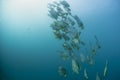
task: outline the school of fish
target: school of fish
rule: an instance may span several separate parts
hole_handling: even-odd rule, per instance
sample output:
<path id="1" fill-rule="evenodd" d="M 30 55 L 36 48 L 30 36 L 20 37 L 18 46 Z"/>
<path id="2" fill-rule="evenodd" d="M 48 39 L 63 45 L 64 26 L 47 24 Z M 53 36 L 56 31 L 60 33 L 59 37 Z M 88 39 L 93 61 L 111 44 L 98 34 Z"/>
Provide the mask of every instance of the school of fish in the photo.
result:
<path id="1" fill-rule="evenodd" d="M 82 72 L 81 70 L 83 69 L 83 72 L 85 79 L 89 80 L 89 75 L 87 69 L 82 66 L 82 64 L 95 65 L 95 58 L 94 58 L 97 54 L 101 47 L 100 43 L 96 35 L 94 36 L 95 42 L 97 44 L 93 45 L 90 41 L 90 51 L 88 52 L 89 51 L 85 48 L 86 44 L 84 40 L 83 41 L 81 37 L 82 31 L 83 31 L 85 27 L 83 23 L 79 17 L 80 16 L 74 15 L 73 15 L 71 11 L 70 6 L 67 1 L 63 0 L 59 0 L 61 1 L 53 1 L 53 2 L 48 4 L 49 11 L 48 12 L 48 16 L 49 16 L 54 20 L 52 24 L 50 25 L 51 29 L 52 27 L 53 33 L 56 39 L 61 40 L 63 41 L 62 48 L 63 46 L 63 51 L 59 50 L 58 53 L 60 53 L 60 57 L 65 61 L 71 60 L 71 69 L 73 72 L 73 73 L 77 75 L 78 74 L 81 72 Z M 66 78 L 66 77 L 70 75 L 68 75 L 69 70 L 66 70 L 68 69 L 62 66 L 59 66 L 58 71 L 58 73 L 62 76 Z M 103 77 L 106 77 L 108 70 L 108 61 L 106 61 L 105 69 L 103 71 Z M 100 80 L 100 77 L 97 72 L 96 75 L 96 80 Z M 85 49 L 85 51 L 81 51 L 83 50 L 84 47 Z M 87 54 L 84 54 L 85 53 Z"/>

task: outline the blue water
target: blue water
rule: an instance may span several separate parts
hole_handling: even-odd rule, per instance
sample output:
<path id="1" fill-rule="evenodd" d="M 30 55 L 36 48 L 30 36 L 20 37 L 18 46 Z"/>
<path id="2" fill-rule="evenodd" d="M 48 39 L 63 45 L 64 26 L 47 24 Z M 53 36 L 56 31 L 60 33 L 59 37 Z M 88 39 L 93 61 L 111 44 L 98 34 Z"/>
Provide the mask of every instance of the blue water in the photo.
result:
<path id="1" fill-rule="evenodd" d="M 69 61 L 67 62 L 61 60 L 60 55 L 55 51 L 62 49 L 62 41 L 55 39 L 51 28 L 49 27 L 53 20 L 47 15 L 48 11 L 47 7 L 47 3 L 41 7 L 39 6 L 38 5 L 36 10 L 36 6 L 32 9 L 29 5 L 26 9 L 27 4 L 26 2 L 25 4 L 26 6 L 22 8 L 22 3 L 17 7 L 16 3 L 12 4 L 14 2 L 20 1 L 18 0 L 15 1 L 11 0 L 0 0 L 0 80 L 66 80 L 58 74 L 58 66 L 63 65 L 65 65 L 69 71 L 69 75 L 71 75 L 66 79 L 69 80 L 81 80 L 82 76 L 82 73 L 79 77 L 74 74 L 71 70 L 71 66 Z M 85 0 L 68 0 L 69 4 L 71 5 L 71 9 L 73 13 L 73 14 L 77 14 L 81 19 L 83 22 L 85 26 L 82 37 L 87 41 L 88 39 L 88 41 L 93 39 L 93 35 L 97 35 L 102 46 L 101 50 L 100 50 L 98 55 L 96 57 L 96 63 L 94 67 L 95 68 L 87 66 L 89 76 L 89 80 L 95 80 L 96 74 L 97 71 L 100 75 L 100 77 L 102 77 L 103 71 L 105 64 L 106 58 L 109 62 L 108 69 L 108 73 L 106 79 L 104 80 L 120 80 L 120 26 L 120 1 L 118 0 L 109 0 L 103 1 L 105 0 L 98 1 L 100 0 L 93 0 L 89 1 Z M 41 2 L 47 1 L 48 0 L 41 0 Z M 37 5 L 39 4 L 35 3 L 37 4 L 33 3 L 33 5 Z M 29 4 L 29 0 L 24 0 L 27 1 Z M 30 12 L 33 10 L 35 12 Z"/>

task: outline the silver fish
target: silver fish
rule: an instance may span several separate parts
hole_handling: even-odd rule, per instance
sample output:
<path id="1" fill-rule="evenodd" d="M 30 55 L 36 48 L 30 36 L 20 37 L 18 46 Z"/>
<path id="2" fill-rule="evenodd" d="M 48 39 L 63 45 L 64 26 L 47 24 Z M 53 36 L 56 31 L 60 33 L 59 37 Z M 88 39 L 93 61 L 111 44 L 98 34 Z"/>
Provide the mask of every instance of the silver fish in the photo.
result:
<path id="1" fill-rule="evenodd" d="M 63 37 L 65 41 L 69 41 L 70 40 L 69 36 L 63 33 Z"/>
<path id="2" fill-rule="evenodd" d="M 96 76 L 96 80 L 100 80 L 100 78 L 97 72 Z"/>
<path id="3" fill-rule="evenodd" d="M 55 10 L 54 8 L 51 8 L 49 11 L 48 17 L 49 16 L 52 18 L 57 20 L 59 15 Z"/>
<path id="4" fill-rule="evenodd" d="M 62 33 L 61 33 L 58 31 L 53 30 L 55 31 L 53 32 L 55 36 L 56 39 L 62 39 Z"/>
<path id="5" fill-rule="evenodd" d="M 72 51 L 72 49 L 70 45 L 66 42 L 65 41 L 63 45 L 64 49 L 71 51 Z"/>
<path id="6" fill-rule="evenodd" d="M 59 2 L 61 3 L 59 4 L 61 4 L 66 8 L 71 6 L 64 0 Z"/>
<path id="7" fill-rule="evenodd" d="M 94 65 L 95 63 L 95 62 L 92 57 L 87 55 L 86 60 L 87 58 L 87 60 L 90 65 Z"/>
<path id="8" fill-rule="evenodd" d="M 81 69 L 80 65 L 76 60 L 72 59 L 72 69 L 74 73 L 79 74 L 80 69 Z"/>
<path id="9" fill-rule="evenodd" d="M 59 3 L 55 1 L 53 1 L 54 4 L 58 6 L 60 6 L 60 3 Z"/>
<path id="10" fill-rule="evenodd" d="M 62 13 L 64 12 L 61 7 L 57 6 L 56 8 L 58 13 L 60 14 L 64 14 Z"/>
<path id="11" fill-rule="evenodd" d="M 84 27 L 83 23 L 77 15 L 73 16 L 73 17 L 77 22 L 78 26 L 82 28 L 80 29 L 84 29 Z"/>
<path id="12" fill-rule="evenodd" d="M 58 70 L 58 73 L 62 76 L 67 77 L 67 71 L 64 67 L 60 66 Z"/>
<path id="13" fill-rule="evenodd" d="M 88 74 L 86 68 L 84 70 L 84 75 L 85 79 L 88 79 Z"/>
<path id="14" fill-rule="evenodd" d="M 66 61 L 67 60 L 69 60 L 70 56 L 70 55 L 63 51 L 59 51 L 61 58 Z"/>
<path id="15" fill-rule="evenodd" d="M 76 43 L 73 41 L 72 40 L 71 45 L 74 49 L 79 50 L 80 47 L 79 44 Z"/>
<path id="16" fill-rule="evenodd" d="M 104 70 L 103 76 L 106 77 L 108 70 L 108 61 L 106 59 L 106 62 Z"/>
<path id="17" fill-rule="evenodd" d="M 73 26 L 75 25 L 75 22 L 69 17 L 67 18 L 69 23 Z"/>
<path id="18" fill-rule="evenodd" d="M 52 4 L 49 3 L 48 6 L 48 8 L 53 8 L 57 6 L 53 4 Z"/>

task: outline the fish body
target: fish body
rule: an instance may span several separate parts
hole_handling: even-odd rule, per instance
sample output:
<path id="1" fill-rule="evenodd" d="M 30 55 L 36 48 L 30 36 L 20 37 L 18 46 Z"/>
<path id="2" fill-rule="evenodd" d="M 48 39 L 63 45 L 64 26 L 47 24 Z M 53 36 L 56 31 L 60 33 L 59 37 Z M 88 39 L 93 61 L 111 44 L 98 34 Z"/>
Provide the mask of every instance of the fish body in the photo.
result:
<path id="1" fill-rule="evenodd" d="M 60 66 L 58 70 L 58 73 L 62 76 L 67 77 L 67 71 L 64 67 Z"/>
<path id="2" fill-rule="evenodd" d="M 52 18 L 57 20 L 59 15 L 58 14 L 54 9 L 55 8 L 51 8 L 48 15 L 49 16 Z"/>
<path id="3" fill-rule="evenodd" d="M 72 69 L 74 73 L 79 74 L 80 69 L 80 65 L 76 60 L 72 59 Z"/>
<path id="4" fill-rule="evenodd" d="M 61 7 L 57 6 L 56 8 L 58 13 L 59 13 L 59 15 L 63 14 L 64 12 Z"/>
<path id="5" fill-rule="evenodd" d="M 78 16 L 77 15 L 73 16 L 73 17 L 76 21 L 79 27 L 81 27 L 81 29 L 84 29 L 84 26 L 82 22 Z"/>
<path id="6" fill-rule="evenodd" d="M 79 44 L 80 42 L 80 40 L 76 38 L 74 38 L 73 41 L 75 44 Z"/>
<path id="7" fill-rule="evenodd" d="M 84 75 L 85 79 L 88 79 L 88 74 L 86 68 L 84 70 Z"/>
<path id="8" fill-rule="evenodd" d="M 58 2 L 54 1 L 53 2 L 54 4 L 58 6 L 60 6 L 60 4 Z"/>
<path id="9" fill-rule="evenodd" d="M 63 45 L 64 49 L 71 51 L 72 49 L 68 43 L 66 42 L 65 41 Z"/>
<path id="10" fill-rule="evenodd" d="M 52 27 L 53 30 L 58 31 L 62 28 L 56 24 L 58 23 L 56 22 L 55 22 L 49 26 Z"/>
<path id="11" fill-rule="evenodd" d="M 70 56 L 70 55 L 62 51 L 60 51 L 61 58 L 66 61 L 67 60 L 69 60 Z"/>
<path id="12" fill-rule="evenodd" d="M 69 17 L 68 16 L 68 21 L 73 27 L 75 24 L 75 22 Z"/>
<path id="13" fill-rule="evenodd" d="M 87 59 L 89 64 L 92 65 L 96 64 L 95 63 L 95 62 L 91 56 L 87 56 L 86 59 Z"/>
<path id="14" fill-rule="evenodd" d="M 68 36 L 65 34 L 63 34 L 63 37 L 65 41 L 69 41 L 70 40 L 69 36 Z"/>
<path id="15" fill-rule="evenodd" d="M 104 70 L 103 76 L 106 77 L 108 69 L 108 61 L 106 59 L 106 64 Z"/>
<path id="16" fill-rule="evenodd" d="M 64 0 L 59 2 L 61 3 L 59 4 L 61 4 L 66 8 L 70 7 L 70 5 Z"/>
<path id="17" fill-rule="evenodd" d="M 71 45 L 74 49 L 79 50 L 80 46 L 79 48 L 79 44 L 78 44 L 73 41 L 72 40 Z"/>
<path id="18" fill-rule="evenodd" d="M 97 72 L 96 76 L 96 80 L 100 80 L 100 78 Z"/>
<path id="19" fill-rule="evenodd" d="M 53 4 L 52 4 L 49 3 L 48 6 L 48 8 L 53 8 L 57 6 Z"/>

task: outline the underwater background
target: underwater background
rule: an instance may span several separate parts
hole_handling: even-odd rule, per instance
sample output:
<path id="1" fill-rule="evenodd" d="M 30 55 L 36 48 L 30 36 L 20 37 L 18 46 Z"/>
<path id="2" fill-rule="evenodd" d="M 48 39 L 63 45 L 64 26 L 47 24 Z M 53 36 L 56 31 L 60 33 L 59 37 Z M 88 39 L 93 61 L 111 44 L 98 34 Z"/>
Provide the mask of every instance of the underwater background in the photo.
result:
<path id="1" fill-rule="evenodd" d="M 49 26 L 54 21 L 48 15 L 48 11 L 47 4 L 52 2 L 54 0 L 0 0 L 0 80 L 66 80 L 65 78 L 61 77 L 58 73 L 58 66 L 63 65 L 65 65 L 70 72 L 72 67 L 68 64 L 71 62 L 66 62 L 61 60 L 60 55 L 55 51 L 62 49 L 62 41 L 55 39 L 52 30 Z M 101 44 L 102 48 L 101 49 L 96 57 L 96 63 L 94 68 L 88 66 L 88 70 L 89 80 L 95 80 L 96 76 L 96 72 L 99 72 L 100 76 L 101 77 L 102 77 L 103 71 L 105 64 L 106 59 L 107 59 L 109 63 L 108 68 L 108 72 L 107 76 L 105 80 L 120 80 L 120 1 L 118 0 L 66 0 L 70 5 L 73 14 L 77 14 L 83 22 L 85 26 L 82 37 L 83 38 L 87 41 L 88 40 L 92 41 L 93 39 L 93 35 L 97 35 Z M 69 78 L 71 80 L 85 80 L 80 77 L 76 77 L 72 71 Z"/>

